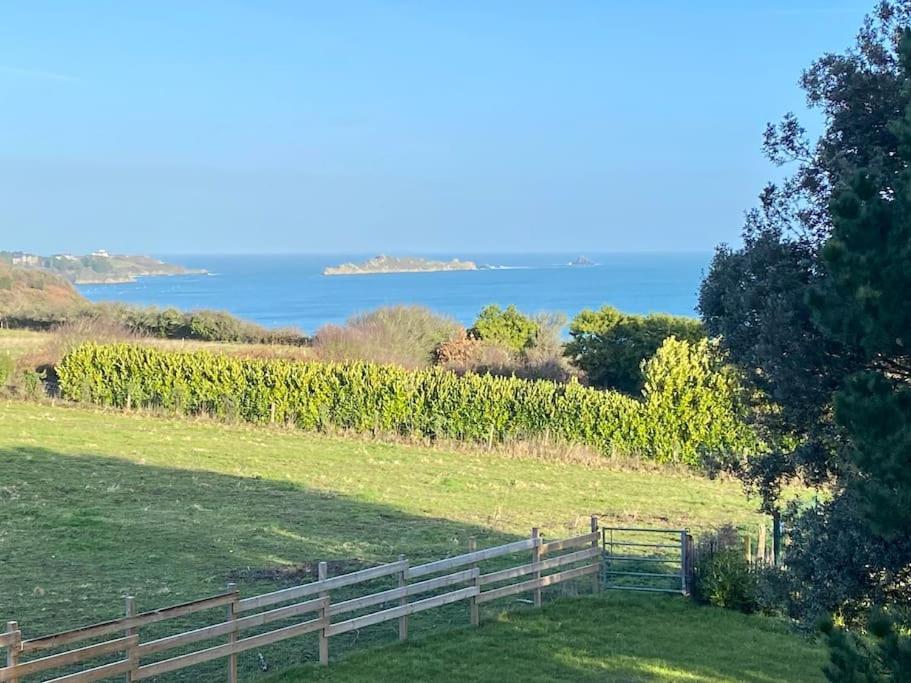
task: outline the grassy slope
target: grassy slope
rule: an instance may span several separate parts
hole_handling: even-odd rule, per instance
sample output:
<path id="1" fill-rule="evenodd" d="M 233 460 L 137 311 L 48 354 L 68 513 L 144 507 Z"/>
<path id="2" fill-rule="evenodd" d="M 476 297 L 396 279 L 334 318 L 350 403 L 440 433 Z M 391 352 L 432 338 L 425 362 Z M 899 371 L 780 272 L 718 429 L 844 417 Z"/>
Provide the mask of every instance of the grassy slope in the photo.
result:
<path id="1" fill-rule="evenodd" d="M 415 560 L 442 557 L 464 549 L 468 535 L 477 535 L 482 546 L 526 536 L 531 525 L 539 525 L 547 536 L 559 537 L 586 529 L 589 512 L 599 513 L 606 524 L 617 522 L 702 528 L 727 520 L 754 527 L 757 517 L 736 484 L 709 481 L 684 475 L 598 469 L 485 454 L 383 444 L 259 428 L 16 402 L 0 402 L 0 558 L 0 621 L 17 618 L 28 636 L 117 616 L 124 593 L 134 594 L 142 610 L 218 592 L 227 580 L 236 580 L 245 595 L 310 579 L 313 561 L 328 559 L 333 573 L 394 559 L 400 552 Z M 414 621 L 417 636 L 465 622 L 462 605 L 454 610 Z M 276 654 L 272 662 L 309 661 L 312 643 Z M 359 635 L 358 646 L 393 639 L 389 625 Z M 340 638 L 332 653 L 343 652 L 356 642 Z M 248 674 L 257 665 L 253 656 L 241 659 Z"/>
<path id="2" fill-rule="evenodd" d="M 610 593 L 594 598 L 565 599 L 545 606 L 541 612 L 503 613 L 477 630 L 463 627 L 457 634 L 437 635 L 407 644 L 356 653 L 325 670 L 312 665 L 290 670 L 276 677 L 272 683 L 295 683 L 314 680 L 351 682 L 384 680 L 437 681 L 523 681 L 544 683 L 551 681 L 657 681 L 783 683 L 787 681 L 821 681 L 822 650 L 798 638 L 773 621 L 714 608 L 699 607 L 679 597 L 651 596 Z"/>

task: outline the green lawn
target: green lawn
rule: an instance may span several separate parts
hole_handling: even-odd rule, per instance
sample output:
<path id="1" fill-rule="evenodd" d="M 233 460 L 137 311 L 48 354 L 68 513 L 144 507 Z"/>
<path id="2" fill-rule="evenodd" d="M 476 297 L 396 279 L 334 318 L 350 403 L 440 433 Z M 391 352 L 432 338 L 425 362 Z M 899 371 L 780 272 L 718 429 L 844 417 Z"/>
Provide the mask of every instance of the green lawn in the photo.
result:
<path id="1" fill-rule="evenodd" d="M 602 596 L 559 600 L 538 611 L 504 612 L 478 629 L 464 628 L 454 633 L 432 636 L 414 642 L 354 653 L 339 663 L 324 669 L 312 665 L 296 668 L 275 677 L 270 683 L 301 683 L 311 680 L 349 682 L 387 680 L 432 682 L 471 681 L 581 682 L 592 681 L 681 681 L 705 683 L 822 681 L 823 651 L 770 620 L 709 607 L 699 607 L 679 597 L 653 596 L 609 593 Z"/>
<path id="2" fill-rule="evenodd" d="M 603 523 L 657 525 L 701 529 L 728 520 L 753 529 L 760 519 L 735 482 L 714 482 L 680 473 L 615 470 L 466 451 L 458 452 L 311 435 L 292 431 L 10 401 L 0 404 L 0 619 L 17 619 L 28 637 L 120 615 L 123 594 L 134 594 L 140 611 L 220 592 L 226 581 L 237 581 L 244 596 L 311 579 L 315 562 L 327 559 L 333 574 L 395 559 L 401 552 L 414 561 L 443 557 L 465 549 L 468 536 L 477 535 L 481 547 L 526 536 L 533 525 L 552 538 L 586 531 L 590 512 L 601 515 Z M 465 624 L 464 604 L 415 617 L 412 633 L 419 637 Z M 355 638 L 333 638 L 333 656 L 395 639 L 389 625 L 373 627 Z M 313 642 L 267 652 L 271 667 L 312 660 Z M 628 610 L 599 604 L 609 617 L 595 634 L 612 642 L 612 626 L 634 617 Z M 669 610 L 667 624 L 688 618 L 690 607 L 666 601 L 646 602 L 648 609 Z M 240 661 L 246 676 L 255 676 L 260 662 L 251 652 Z M 533 621 L 512 623 L 511 618 L 497 629 L 536 628 Z M 501 607 L 493 606 L 484 618 L 495 617 Z M 634 647 L 622 656 L 639 660 Z M 721 615 L 712 619 L 743 619 L 737 615 Z M 677 664 L 685 670 L 691 665 L 685 657 Z M 651 627 L 663 634 L 659 617 Z"/>

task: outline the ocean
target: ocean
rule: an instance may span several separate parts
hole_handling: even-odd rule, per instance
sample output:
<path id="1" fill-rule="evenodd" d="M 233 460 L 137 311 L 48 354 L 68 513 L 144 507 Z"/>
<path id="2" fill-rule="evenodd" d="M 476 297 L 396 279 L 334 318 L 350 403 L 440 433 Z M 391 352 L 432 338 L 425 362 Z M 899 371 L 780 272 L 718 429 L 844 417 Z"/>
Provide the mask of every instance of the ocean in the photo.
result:
<path id="1" fill-rule="evenodd" d="M 450 316 L 468 326 L 483 306 L 513 304 L 527 313 L 561 311 L 571 317 L 585 308 L 597 308 L 608 304 L 628 313 L 664 312 L 679 315 L 695 315 L 698 287 L 711 259 L 711 253 L 589 253 L 584 255 L 598 265 L 588 267 L 568 266 L 580 254 L 488 254 L 426 255 L 438 261 L 456 257 L 498 267 L 489 270 L 343 276 L 323 276 L 324 267 L 350 261 L 361 262 L 374 254 L 264 255 L 158 255 L 163 260 L 206 270 L 210 274 L 143 278 L 129 284 L 79 285 L 78 290 L 91 301 L 112 301 L 183 309 L 220 309 L 269 327 L 295 326 L 311 334 L 324 324 L 338 324 L 357 313 L 387 305 L 416 303 Z"/>

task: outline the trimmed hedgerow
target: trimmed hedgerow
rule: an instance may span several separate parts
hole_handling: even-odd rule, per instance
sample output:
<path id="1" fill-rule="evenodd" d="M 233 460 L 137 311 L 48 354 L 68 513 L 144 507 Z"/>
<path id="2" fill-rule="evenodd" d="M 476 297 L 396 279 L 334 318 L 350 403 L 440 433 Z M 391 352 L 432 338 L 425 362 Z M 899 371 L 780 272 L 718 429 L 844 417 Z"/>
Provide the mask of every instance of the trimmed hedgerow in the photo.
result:
<path id="1" fill-rule="evenodd" d="M 69 399 L 116 407 L 155 406 L 182 413 L 224 416 L 255 423 L 284 422 L 309 430 L 336 429 L 489 442 L 542 438 L 586 445 L 606 454 L 617 453 L 646 455 L 662 461 L 685 461 L 704 444 L 672 444 L 663 436 L 661 453 L 654 452 L 655 435 L 650 428 L 647 404 L 614 392 L 599 391 L 579 385 L 472 374 L 461 376 L 438 368 L 410 371 L 394 366 L 359 362 L 343 363 L 299 362 L 275 359 L 250 360 L 204 352 L 176 352 L 135 345 L 86 343 L 67 354 L 57 369 L 61 394 Z"/>

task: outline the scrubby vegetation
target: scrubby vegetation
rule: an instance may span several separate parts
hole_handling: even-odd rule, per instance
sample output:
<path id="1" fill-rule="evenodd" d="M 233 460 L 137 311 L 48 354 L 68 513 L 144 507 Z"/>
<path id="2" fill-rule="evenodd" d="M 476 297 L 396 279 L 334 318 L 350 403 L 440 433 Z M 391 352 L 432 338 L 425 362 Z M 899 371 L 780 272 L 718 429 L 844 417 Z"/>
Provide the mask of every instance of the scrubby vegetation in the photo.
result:
<path id="1" fill-rule="evenodd" d="M 60 315 L 64 310 L 86 303 L 81 296 L 69 282 L 61 277 L 45 271 L 14 267 L 0 261 L 0 325 L 5 327 L 14 326 L 23 311 L 31 311 L 45 315 Z"/>
<path id="2" fill-rule="evenodd" d="M 695 565 L 693 588 L 694 598 L 702 603 L 749 613 L 754 611 L 758 606 L 758 573 L 745 557 L 741 537 L 737 529 L 732 525 L 724 525 L 709 533 L 701 536 L 696 547 L 697 560 Z"/>
<path id="3" fill-rule="evenodd" d="M 426 308 L 417 306 L 396 306 L 382 308 L 353 317 L 343 326 L 328 325 L 318 330 L 313 341 L 314 352 L 321 359 L 327 361 L 366 361 L 380 363 L 393 363 L 409 369 L 428 367 L 434 360 L 436 349 L 442 344 L 461 335 L 463 331 L 460 325 L 450 318 L 436 314 Z"/>
<path id="4" fill-rule="evenodd" d="M 81 300 L 72 305 L 61 307 L 38 306 L 32 307 L 9 307 L 3 315 L 4 326 L 10 328 L 41 330 L 52 330 L 65 325 L 95 324 L 99 326 L 119 326 L 129 333 L 165 339 L 184 339 L 242 343 L 307 344 L 310 340 L 296 329 L 290 328 L 271 329 L 245 321 L 222 311 L 201 310 L 184 312 L 174 308 L 138 307 L 121 304 L 102 303 L 92 304 Z M 42 271 L 26 271 L 41 274 Z"/>

